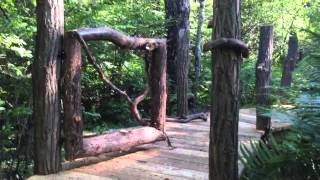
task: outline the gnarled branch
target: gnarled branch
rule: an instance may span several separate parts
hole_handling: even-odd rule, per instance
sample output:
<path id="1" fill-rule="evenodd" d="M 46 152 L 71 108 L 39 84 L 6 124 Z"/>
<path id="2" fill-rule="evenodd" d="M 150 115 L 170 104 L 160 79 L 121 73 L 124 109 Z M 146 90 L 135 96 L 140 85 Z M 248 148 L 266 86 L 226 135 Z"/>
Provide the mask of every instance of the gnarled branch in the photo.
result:
<path id="1" fill-rule="evenodd" d="M 102 69 L 96 62 L 96 60 L 88 46 L 85 41 L 80 34 L 76 32 L 76 35 L 79 41 L 83 47 L 87 56 L 88 60 L 89 63 L 93 65 L 93 66 L 97 71 L 101 80 L 106 84 L 108 85 L 115 91 L 124 97 L 125 97 L 130 107 L 131 114 L 132 114 L 135 119 L 139 124 L 144 126 L 148 125 L 148 123 L 142 119 L 142 118 L 137 107 L 140 102 L 146 97 L 149 91 L 149 87 L 147 86 L 146 90 L 139 96 L 133 100 L 132 100 L 126 92 L 121 90 L 108 79 L 105 75 Z"/>
<path id="2" fill-rule="evenodd" d="M 205 43 L 203 50 L 206 52 L 210 50 L 217 49 L 222 49 L 226 48 L 234 50 L 237 54 L 241 54 L 244 58 L 247 58 L 249 55 L 249 49 L 247 45 L 242 41 L 237 39 L 231 38 L 221 38 Z"/>

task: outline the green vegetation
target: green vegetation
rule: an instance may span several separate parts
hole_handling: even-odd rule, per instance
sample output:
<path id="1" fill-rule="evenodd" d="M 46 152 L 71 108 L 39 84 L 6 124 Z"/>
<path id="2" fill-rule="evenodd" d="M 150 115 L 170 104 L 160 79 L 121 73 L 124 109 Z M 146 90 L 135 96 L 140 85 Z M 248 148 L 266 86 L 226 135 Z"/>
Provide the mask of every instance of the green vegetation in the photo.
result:
<path id="1" fill-rule="evenodd" d="M 320 126 L 320 52 L 319 48 L 320 40 L 320 2 L 309 0 L 242 0 L 242 36 L 245 42 L 250 46 L 251 54 L 249 58 L 244 60 L 241 71 L 241 107 L 250 107 L 255 106 L 255 67 L 259 37 L 259 26 L 267 24 L 273 25 L 275 33 L 272 74 L 272 99 L 273 105 L 291 104 L 295 107 L 290 113 L 295 112 L 296 116 L 290 118 L 294 123 L 293 130 L 279 142 L 273 142 L 268 145 L 251 145 L 257 151 L 251 152 L 246 152 L 246 156 L 242 159 L 245 163 L 244 179 L 260 179 L 272 177 L 271 179 L 316 179 L 320 177 L 320 160 L 318 156 L 320 147 L 320 135 L 318 130 Z M 32 163 L 32 98 L 31 75 L 35 46 L 36 20 L 35 16 L 36 6 L 35 0 L 0 0 L 0 70 L 0 178 L 3 171 L 8 177 L 20 179 L 31 175 Z M 162 0 L 65 0 L 65 25 L 67 30 L 83 27 L 103 27 L 108 26 L 122 31 L 132 36 L 155 37 L 166 37 L 164 4 Z M 82 79 L 82 99 L 84 110 L 85 128 L 89 131 L 101 132 L 111 129 L 136 125 L 130 114 L 126 101 L 101 82 L 93 68 L 84 61 Z M 131 96 L 136 96 L 143 91 L 146 79 L 143 59 L 129 51 L 120 49 L 109 43 L 97 42 L 89 44 L 100 65 L 104 68 L 106 74 L 117 86 L 126 91 Z M 190 17 L 191 27 L 189 93 L 195 100 L 190 103 L 191 112 L 207 109 L 210 101 L 209 93 L 211 82 L 211 62 L 210 53 L 203 54 L 202 70 L 200 81 L 200 88 L 194 88 L 194 57 L 193 53 L 197 24 L 197 2 L 191 1 L 191 13 Z M 289 89 L 284 89 L 280 87 L 282 64 L 287 52 L 287 43 L 290 33 L 298 33 L 300 47 L 304 52 L 304 56 L 294 73 L 293 87 Z M 206 21 L 203 30 L 203 43 L 211 38 L 211 29 L 205 28 L 212 17 L 212 1 L 205 1 Z M 149 98 L 141 103 L 139 107 L 143 116 L 149 117 Z M 174 114 L 173 108 L 170 115 Z"/>

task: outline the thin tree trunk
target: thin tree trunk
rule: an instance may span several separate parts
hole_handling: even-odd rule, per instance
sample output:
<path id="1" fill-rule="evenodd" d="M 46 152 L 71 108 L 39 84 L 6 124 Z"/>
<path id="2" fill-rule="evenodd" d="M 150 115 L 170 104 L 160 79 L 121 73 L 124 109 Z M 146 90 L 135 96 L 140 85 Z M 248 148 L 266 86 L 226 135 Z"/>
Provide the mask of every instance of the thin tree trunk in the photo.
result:
<path id="1" fill-rule="evenodd" d="M 188 79 L 189 57 L 189 31 L 190 33 L 189 17 L 190 9 L 189 0 L 166 0 L 166 16 L 168 21 L 169 21 L 167 26 L 168 30 L 168 54 L 167 59 L 168 65 L 167 65 L 169 77 L 172 83 L 172 87 L 176 86 L 177 98 L 177 116 L 186 116 L 188 113 L 188 99 L 187 95 L 188 85 Z"/>
<path id="2" fill-rule="evenodd" d="M 294 70 L 296 63 L 296 62 L 298 59 L 299 54 L 298 49 L 298 39 L 296 34 L 292 34 L 294 35 L 290 36 L 288 44 L 288 54 L 283 64 L 283 70 L 281 82 L 281 86 L 286 87 L 291 87 L 292 79 L 292 73 Z"/>
<path id="3" fill-rule="evenodd" d="M 212 97 L 211 110 L 210 137 L 209 156 L 209 180 L 238 180 L 238 133 L 239 111 L 239 90 L 240 84 L 239 77 L 241 58 L 240 54 L 234 49 L 228 48 L 218 48 L 213 51 L 212 58 L 212 86 L 211 99 Z M 215 14 L 215 22 L 214 26 L 213 39 L 226 38 L 240 39 L 240 0 L 215 0 L 214 10 Z"/>
<path id="4" fill-rule="evenodd" d="M 58 81 L 60 77 L 61 52 L 62 48 L 62 41 L 64 30 L 64 13 L 63 0 L 37 0 L 37 29 L 36 52 L 35 62 L 34 60 L 32 77 L 33 83 L 33 117 L 35 124 L 35 135 L 34 170 L 35 174 L 46 174 L 58 172 L 61 166 L 60 161 L 60 110 L 60 102 Z"/>
<path id="5" fill-rule="evenodd" d="M 260 39 L 258 59 L 256 65 L 256 91 L 257 109 L 256 107 L 257 112 L 256 129 L 261 130 L 266 130 L 271 128 L 271 117 L 262 114 L 266 113 L 265 109 L 270 107 L 270 92 L 271 70 L 272 61 L 273 45 L 273 26 L 262 26 L 260 30 Z"/>
<path id="6" fill-rule="evenodd" d="M 81 56 L 81 45 L 75 36 L 75 34 L 71 32 L 66 32 L 64 40 L 64 48 L 65 56 L 63 66 L 63 72 L 62 81 L 63 88 L 62 92 L 63 96 L 64 122 L 63 120 L 64 136 L 64 140 L 65 156 L 67 160 L 71 160 L 75 158 L 73 157 L 78 154 L 83 142 L 82 139 L 83 121 L 81 109 L 81 67 L 82 63 Z"/>
<path id="7" fill-rule="evenodd" d="M 195 72 L 196 88 L 198 88 L 198 85 L 201 72 L 202 48 L 202 28 L 204 21 L 205 11 L 204 4 L 205 0 L 197 0 L 199 1 L 198 16 L 198 22 L 197 33 L 196 42 L 195 55 L 194 53 L 195 59 Z"/>

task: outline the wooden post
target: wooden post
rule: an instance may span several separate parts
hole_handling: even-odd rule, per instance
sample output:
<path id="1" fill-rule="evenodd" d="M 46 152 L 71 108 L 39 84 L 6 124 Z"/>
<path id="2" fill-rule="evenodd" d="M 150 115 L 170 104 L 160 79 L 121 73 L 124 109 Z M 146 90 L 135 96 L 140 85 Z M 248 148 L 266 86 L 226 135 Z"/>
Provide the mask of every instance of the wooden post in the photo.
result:
<path id="1" fill-rule="evenodd" d="M 299 55 L 298 48 L 298 39 L 296 34 L 292 34 L 294 35 L 290 36 L 288 44 L 288 53 L 286 58 L 284 61 L 283 66 L 283 70 L 281 82 L 281 86 L 286 87 L 290 87 L 292 82 L 292 72 L 294 71 L 295 65 Z"/>
<path id="2" fill-rule="evenodd" d="M 160 43 L 159 47 L 153 51 L 150 73 L 150 77 L 151 99 L 151 125 L 159 130 L 164 131 L 164 129 L 166 118 L 166 102 L 167 98 L 166 75 L 166 69 L 167 55 L 166 42 L 164 41 Z"/>
<path id="3" fill-rule="evenodd" d="M 62 81 L 63 89 L 62 93 L 63 97 L 64 121 L 63 120 L 64 140 L 65 156 L 67 160 L 72 160 L 79 152 L 81 150 L 83 141 L 82 138 L 83 122 L 81 108 L 81 63 L 82 65 L 81 56 L 81 46 L 79 42 L 76 38 L 74 32 L 66 32 L 65 35 L 64 45 L 65 57 L 63 65 L 63 75 Z"/>
<path id="4" fill-rule="evenodd" d="M 256 99 L 257 103 L 256 112 L 256 130 L 265 130 L 271 128 L 271 116 L 262 115 L 266 112 L 265 109 L 269 107 L 271 102 L 270 101 L 270 92 L 271 70 L 272 61 L 273 45 L 273 26 L 262 26 L 260 30 L 260 40 L 258 58 L 256 65 Z"/>

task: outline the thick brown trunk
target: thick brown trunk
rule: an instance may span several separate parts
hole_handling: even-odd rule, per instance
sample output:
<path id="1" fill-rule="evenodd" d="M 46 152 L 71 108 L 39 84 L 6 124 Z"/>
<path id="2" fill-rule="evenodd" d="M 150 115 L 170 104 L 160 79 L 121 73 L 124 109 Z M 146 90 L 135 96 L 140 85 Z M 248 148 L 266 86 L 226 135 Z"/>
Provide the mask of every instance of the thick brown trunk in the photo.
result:
<path id="1" fill-rule="evenodd" d="M 82 62 L 81 57 L 81 46 L 78 40 L 74 37 L 74 33 L 69 32 L 65 34 L 64 44 L 64 48 L 65 56 L 62 71 L 63 71 L 62 82 L 63 87 L 62 91 L 63 99 L 64 119 L 63 123 L 64 133 L 64 140 L 65 156 L 68 161 L 74 159 L 74 155 L 78 154 L 80 149 L 82 146 L 82 138 L 83 122 L 81 108 L 81 66 Z"/>
<path id="2" fill-rule="evenodd" d="M 177 116 L 186 116 L 188 113 L 188 100 L 187 96 L 188 84 L 189 53 L 189 34 L 190 30 L 189 23 L 189 17 L 190 9 L 189 0 L 166 0 L 166 17 L 169 22 L 167 26 L 168 30 L 168 68 L 169 78 L 173 83 L 173 87 L 177 86 L 176 87 L 177 97 Z"/>
<path id="3" fill-rule="evenodd" d="M 164 40 L 158 47 L 158 48 L 153 51 L 150 72 L 150 77 L 151 99 L 151 126 L 152 126 L 164 132 L 164 128 L 166 119 L 166 104 L 167 98 L 166 75 L 166 69 L 167 57 L 166 44 Z"/>
<path id="4" fill-rule="evenodd" d="M 60 76 L 61 53 L 62 47 L 62 41 L 64 30 L 64 15 L 63 0 L 37 0 L 37 30 L 36 53 L 35 62 L 34 60 L 32 77 L 33 83 L 33 101 L 34 105 L 33 110 L 33 117 L 35 124 L 35 133 L 34 172 L 37 174 L 46 174 L 58 172 L 61 166 L 60 161 L 60 144 L 59 140 L 60 136 L 60 103 L 58 83 Z"/>
<path id="5" fill-rule="evenodd" d="M 138 128 L 124 129 L 117 132 L 92 137 L 84 138 L 83 143 L 82 152 L 76 157 L 94 156 L 103 153 L 119 151 L 125 151 L 131 148 L 139 145 L 146 144 L 165 139 L 164 134 L 160 131 L 154 128 L 150 127 L 141 127 L 143 128 Z"/>
<path id="6" fill-rule="evenodd" d="M 214 50 L 212 56 L 212 90 L 211 95 L 212 99 L 211 108 L 210 138 L 209 155 L 209 180 L 238 180 L 238 133 L 239 111 L 239 77 L 241 58 L 241 54 L 237 53 L 236 50 L 229 47 L 222 47 Z M 215 0 L 214 10 L 215 14 L 215 22 L 214 26 L 213 39 L 226 38 L 240 39 L 240 0 Z"/>
<path id="7" fill-rule="evenodd" d="M 260 39 L 258 59 L 256 65 L 256 93 L 257 109 L 256 107 L 257 112 L 256 129 L 261 130 L 271 129 L 271 117 L 264 115 L 266 108 L 270 108 L 270 94 L 271 68 L 272 64 L 273 42 L 273 26 L 262 26 L 260 30 Z"/>
<path id="8" fill-rule="evenodd" d="M 294 70 L 296 63 L 296 62 L 298 59 L 299 54 L 298 49 L 298 39 L 296 34 L 292 34 L 294 35 L 290 36 L 288 44 L 288 53 L 286 59 L 284 60 L 283 67 L 282 77 L 281 82 L 281 86 L 286 87 L 290 87 L 292 82 L 292 73 Z"/>

